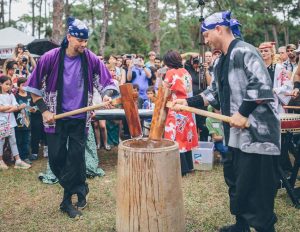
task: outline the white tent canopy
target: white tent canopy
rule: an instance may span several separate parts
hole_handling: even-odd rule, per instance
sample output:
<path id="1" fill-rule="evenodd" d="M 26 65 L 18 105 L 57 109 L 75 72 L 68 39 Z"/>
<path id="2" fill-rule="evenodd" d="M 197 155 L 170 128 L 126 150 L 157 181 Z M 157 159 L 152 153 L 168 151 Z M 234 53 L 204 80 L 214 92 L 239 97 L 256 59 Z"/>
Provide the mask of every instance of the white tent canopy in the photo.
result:
<path id="1" fill-rule="evenodd" d="M 26 45 L 31 42 L 35 39 L 33 36 L 28 35 L 25 33 L 17 29 L 10 27 L 6 27 L 8 28 L 1 29 L 0 32 L 0 39 L 1 37 L 0 44 L 0 49 L 11 48 L 15 48 L 18 43 L 22 43 L 22 44 Z"/>
<path id="2" fill-rule="evenodd" d="M 0 59 L 7 59 L 12 57 L 12 54 L 14 49 L 18 43 L 22 43 L 22 44 L 26 45 L 31 42 L 35 39 L 33 36 L 28 35 L 25 33 L 17 29 L 10 27 L 6 27 L 8 28 L 1 29 L 0 32 Z"/>

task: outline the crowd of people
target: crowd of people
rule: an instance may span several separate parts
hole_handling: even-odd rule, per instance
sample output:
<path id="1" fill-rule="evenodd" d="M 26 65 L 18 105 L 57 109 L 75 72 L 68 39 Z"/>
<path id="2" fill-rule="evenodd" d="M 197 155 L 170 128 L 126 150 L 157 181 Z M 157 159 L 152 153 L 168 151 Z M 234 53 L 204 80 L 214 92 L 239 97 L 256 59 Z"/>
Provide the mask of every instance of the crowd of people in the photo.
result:
<path id="1" fill-rule="evenodd" d="M 119 86 L 125 83 L 132 83 L 134 89 L 138 94 L 136 101 L 139 109 L 154 109 L 157 90 L 161 85 L 171 90 L 171 100 L 178 104 L 184 104 L 232 116 L 231 128 L 217 120 L 174 109 L 169 110 L 165 128 L 165 138 L 177 141 L 179 145 L 182 176 L 193 172 L 192 149 L 198 146 L 198 141 L 212 141 L 219 152 L 224 166 L 224 175 L 230 191 L 240 194 L 246 188 L 242 182 L 248 183 L 254 180 L 252 176 L 233 174 L 231 169 L 238 168 L 242 174 L 241 167 L 259 169 L 256 162 L 263 163 L 262 167 L 274 174 L 272 162 L 277 163 L 273 158 L 280 150 L 280 134 L 276 133 L 268 134 L 279 126 L 276 114 L 285 112 L 283 106 L 290 103 L 294 91 L 294 76 L 299 69 L 300 45 L 290 44 L 280 47 L 272 42 L 263 42 L 256 48 L 234 37 L 239 35 L 228 21 L 229 16 L 224 13 L 214 22 L 214 17 L 204 22 L 202 30 L 205 40 L 211 49 L 201 56 L 197 53 L 189 52 L 181 54 L 174 50 L 169 51 L 162 57 L 151 50 L 146 57 L 140 54 L 127 53 L 122 55 L 98 56 L 86 49 L 87 36 L 85 27 L 77 28 L 78 22 L 71 21 L 68 33 L 60 48 L 52 50 L 36 62 L 23 44 L 17 45 L 12 59 L 6 60 L 1 71 L 0 84 L 0 169 L 5 170 L 9 168 L 2 156 L 9 146 L 8 160 L 15 161 L 14 168 L 28 169 L 38 157 L 41 145 L 44 157 L 48 156 L 48 142 L 51 154 L 46 172 L 39 177 L 46 183 L 60 183 L 64 189 L 64 196 L 60 208 L 71 217 L 81 216 L 81 213 L 70 206 L 70 196 L 76 193 L 78 197 L 77 208 L 84 208 L 89 190 L 84 176 L 104 175 L 103 170 L 99 169 L 97 151 L 102 147 L 107 150 L 118 144 L 123 137 L 130 137 L 126 121 L 112 121 L 98 120 L 94 117 L 89 124 L 90 114 L 81 114 L 63 121 L 53 122 L 53 115 L 106 101 L 115 95 L 119 90 Z M 248 211 L 249 206 L 245 206 L 244 211 L 238 208 L 242 203 L 231 194 L 231 209 L 238 222 L 226 231 L 248 231 L 250 225 L 261 231 L 273 231 L 276 217 L 273 213 L 274 201 L 266 203 L 265 208 L 269 210 L 264 217 L 259 218 Z M 148 136 L 151 120 L 143 120 L 143 135 Z M 74 184 L 71 176 L 75 169 L 83 170 Z M 248 119 L 255 131 L 247 130 L 240 131 L 239 128 L 244 128 Z M 256 177 L 264 181 L 275 180 L 268 175 Z M 275 193 L 275 189 L 269 188 L 265 200 Z M 67 157 L 69 153 L 78 154 L 72 161 Z M 81 152 L 85 152 L 85 165 L 82 164 Z M 60 157 L 65 157 L 67 161 L 62 166 Z M 83 136 L 85 129 L 88 130 L 88 140 Z M 254 201 L 264 203 L 255 196 L 251 196 Z M 77 87 L 83 98 L 78 97 Z M 83 33 L 77 37 L 76 30 Z M 261 212 L 255 207 L 250 210 Z M 98 74 L 98 80 L 91 75 Z M 86 76 L 83 82 L 80 76 Z M 259 191 L 264 189 L 261 185 Z M 47 75 L 47 80 L 42 79 Z"/>

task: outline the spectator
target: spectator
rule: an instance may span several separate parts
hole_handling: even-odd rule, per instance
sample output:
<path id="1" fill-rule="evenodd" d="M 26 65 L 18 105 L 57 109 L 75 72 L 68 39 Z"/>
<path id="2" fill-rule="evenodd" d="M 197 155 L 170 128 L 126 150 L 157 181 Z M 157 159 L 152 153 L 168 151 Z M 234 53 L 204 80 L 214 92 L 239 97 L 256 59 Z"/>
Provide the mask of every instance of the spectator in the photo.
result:
<path id="1" fill-rule="evenodd" d="M 20 169 L 27 169 L 32 166 L 21 160 L 17 146 L 14 127 L 18 126 L 17 125 L 13 112 L 15 112 L 26 107 L 26 104 L 19 105 L 16 101 L 14 95 L 10 93 L 11 87 L 12 87 L 12 83 L 11 79 L 7 76 L 2 76 L 0 79 L 0 117 L 1 125 L 0 131 L 2 136 L 4 136 L 0 138 L 0 169 L 6 170 L 9 167 L 4 163 L 3 158 L 3 150 L 5 139 L 5 137 L 8 137 L 12 153 L 15 159 L 15 168 Z M 4 133 L 8 129 L 10 133 Z"/>
<path id="2" fill-rule="evenodd" d="M 154 110 L 155 105 L 154 100 L 155 102 L 155 91 L 153 86 L 150 86 L 147 90 L 147 95 L 148 99 L 144 102 L 142 107 L 143 109 Z M 144 135 L 147 136 L 149 135 L 149 133 L 151 125 L 151 120 L 153 119 L 145 119 L 143 122 L 144 131 Z"/>
<path id="3" fill-rule="evenodd" d="M 280 63 L 282 64 L 288 60 L 288 56 L 286 46 L 282 46 L 278 48 L 278 52 L 280 56 Z"/>
<path id="4" fill-rule="evenodd" d="M 169 109 L 165 125 L 165 138 L 170 139 L 177 142 L 179 146 L 180 157 L 181 163 L 181 173 L 183 176 L 192 171 L 193 170 L 192 149 L 193 148 L 198 146 L 198 141 L 197 130 L 196 125 L 192 116 L 192 113 L 183 111 L 177 112 L 173 110 Z M 192 94 L 192 79 L 190 75 L 187 70 L 182 67 L 182 59 L 179 53 L 171 50 L 166 53 L 163 60 L 165 65 L 169 68 L 166 74 L 163 84 L 170 89 L 172 93 L 171 96 L 172 100 L 179 99 L 185 99 Z"/>
<path id="5" fill-rule="evenodd" d="M 146 67 L 150 69 L 150 67 L 155 67 L 155 63 L 156 53 L 154 51 L 150 51 L 148 54 L 149 60 L 145 65 Z"/>
<path id="6" fill-rule="evenodd" d="M 146 91 L 149 86 L 148 80 L 151 78 L 151 72 L 144 64 L 144 57 L 140 55 L 136 57 L 138 58 L 133 59 L 133 67 L 129 66 L 128 72 L 128 76 L 127 77 L 129 82 L 130 80 L 133 84 L 137 84 L 139 87 L 139 96 L 144 100 L 148 99 L 147 98 Z"/>
<path id="7" fill-rule="evenodd" d="M 139 95 L 137 99 L 138 100 L 136 100 L 138 108 L 138 109 L 142 109 L 144 101 Z M 133 84 L 133 92 L 138 94 L 139 92 L 139 86 L 137 84 Z"/>
<path id="8" fill-rule="evenodd" d="M 26 162 L 26 163 L 31 164 L 31 161 L 29 160 L 30 144 L 30 123 L 31 97 L 24 89 L 24 83 L 26 82 L 26 78 L 19 78 L 17 84 L 18 88 L 18 92 L 16 94 L 16 100 L 19 105 L 26 104 L 25 108 L 20 110 L 20 111 L 15 112 L 15 114 L 17 125 L 15 129 L 17 145 L 18 149 L 20 153 L 20 158 Z"/>
<path id="9" fill-rule="evenodd" d="M 227 146 L 223 144 L 224 137 L 224 133 L 222 123 L 221 121 L 213 118 L 207 117 L 206 120 L 206 126 L 208 129 L 213 142 L 214 142 L 214 146 L 216 151 L 220 152 L 222 158 L 221 161 L 222 162 L 224 161 L 227 151 L 228 153 L 228 148 Z M 211 106 L 209 105 L 207 109 L 208 111 L 213 112 L 220 114 L 220 111 L 219 111 L 215 109 Z"/>
<path id="10" fill-rule="evenodd" d="M 26 58 L 28 61 L 28 65 L 29 63 L 30 69 L 29 67 L 30 72 L 35 68 L 36 64 L 36 63 L 32 56 L 25 46 L 22 44 L 17 44 L 17 45 L 13 53 L 13 59 L 18 62 L 18 63 L 22 61 L 23 58 Z"/>
<path id="11" fill-rule="evenodd" d="M 160 57 L 156 56 L 155 59 L 155 67 L 158 69 L 162 67 L 161 61 Z"/>
<path id="12" fill-rule="evenodd" d="M 283 65 L 286 69 L 292 73 L 293 73 L 296 68 L 297 64 L 296 60 L 297 56 L 296 58 L 296 53 L 293 51 L 296 50 L 296 46 L 293 44 L 289 44 L 286 46 L 286 50 L 287 52 L 288 58 L 283 64 Z"/>
<path id="13" fill-rule="evenodd" d="M 284 67 L 283 65 L 274 63 L 274 59 L 275 53 L 274 54 L 273 44 L 270 42 L 265 42 L 260 44 L 259 49 L 259 50 L 261 54 L 265 65 L 268 71 L 272 81 L 273 87 L 273 91 L 275 94 L 275 106 L 280 113 L 284 113 L 285 111 L 282 106 L 283 105 L 287 105 L 290 98 L 285 95 L 289 93 L 292 91 L 292 82 L 289 78 L 288 72 L 287 71 Z"/>

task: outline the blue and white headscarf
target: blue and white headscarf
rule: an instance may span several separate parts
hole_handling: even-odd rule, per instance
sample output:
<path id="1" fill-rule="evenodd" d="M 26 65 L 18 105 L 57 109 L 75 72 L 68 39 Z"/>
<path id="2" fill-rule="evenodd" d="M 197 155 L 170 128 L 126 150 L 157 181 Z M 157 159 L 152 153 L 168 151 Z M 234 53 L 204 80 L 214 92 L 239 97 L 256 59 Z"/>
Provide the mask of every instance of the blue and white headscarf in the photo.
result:
<path id="1" fill-rule="evenodd" d="M 88 28 L 85 23 L 78 19 L 73 18 L 75 17 L 70 17 L 67 19 L 68 33 L 69 34 L 77 38 L 84 39 L 88 39 L 89 37 L 89 32 Z M 61 44 L 62 47 L 66 47 L 68 46 L 68 42 L 66 38 L 65 36 Z"/>
<path id="2" fill-rule="evenodd" d="M 229 11 L 225 11 L 223 12 L 218 12 L 211 15 L 206 18 L 202 24 L 201 29 L 201 33 L 205 32 L 206 31 L 214 29 L 217 26 L 224 26 L 229 27 L 234 35 L 235 36 L 241 37 L 242 36 L 240 30 L 239 31 L 239 26 L 241 26 L 237 19 L 231 19 L 231 12 Z"/>

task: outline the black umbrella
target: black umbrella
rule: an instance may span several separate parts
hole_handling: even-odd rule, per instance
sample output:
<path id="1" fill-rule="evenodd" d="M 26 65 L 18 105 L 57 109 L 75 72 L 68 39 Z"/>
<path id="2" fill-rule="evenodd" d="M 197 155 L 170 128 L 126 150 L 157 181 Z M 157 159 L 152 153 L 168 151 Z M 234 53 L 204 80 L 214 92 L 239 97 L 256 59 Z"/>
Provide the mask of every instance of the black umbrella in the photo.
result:
<path id="1" fill-rule="evenodd" d="M 28 44 L 27 47 L 28 51 L 33 54 L 42 55 L 48 51 L 54 48 L 58 47 L 60 46 L 53 41 L 48 39 L 35 39 L 35 40 Z"/>

